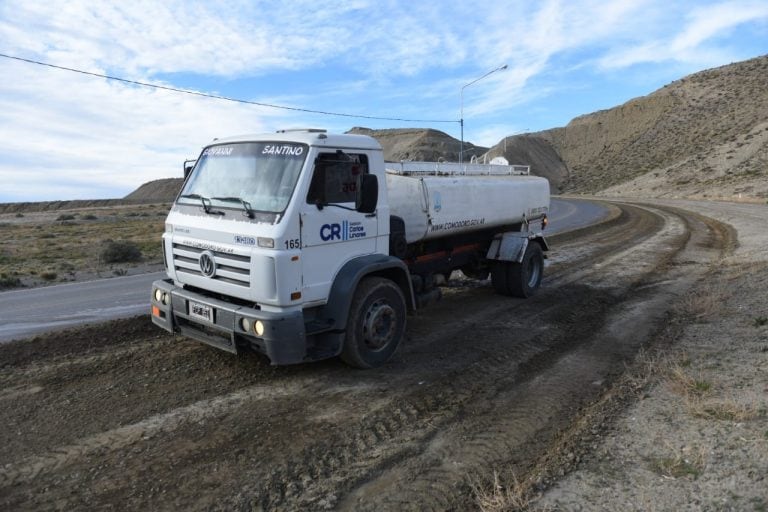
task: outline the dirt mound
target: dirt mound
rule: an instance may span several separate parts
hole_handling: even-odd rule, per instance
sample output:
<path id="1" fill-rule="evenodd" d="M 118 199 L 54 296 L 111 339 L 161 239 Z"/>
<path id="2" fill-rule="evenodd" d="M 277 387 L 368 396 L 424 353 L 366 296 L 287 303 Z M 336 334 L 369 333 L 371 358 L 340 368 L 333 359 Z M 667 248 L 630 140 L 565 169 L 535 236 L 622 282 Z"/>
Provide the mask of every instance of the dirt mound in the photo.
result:
<path id="1" fill-rule="evenodd" d="M 659 197 L 673 196 L 734 198 L 742 195 L 757 198 L 768 198 L 768 57 L 757 58 L 697 73 L 674 82 L 646 96 L 634 99 L 620 106 L 575 118 L 567 126 L 532 134 L 549 141 L 570 170 L 569 180 L 563 185 L 566 191 Z"/>
<path id="2" fill-rule="evenodd" d="M 505 138 L 492 148 L 480 160 L 488 160 L 501 155 L 513 164 L 531 165 L 531 173 L 548 179 L 553 192 L 559 192 L 563 184 L 569 178 L 569 170 L 550 141 L 540 136 L 532 134 L 514 136 Z"/>
<path id="3" fill-rule="evenodd" d="M 132 201 L 172 202 L 180 190 L 183 183 L 183 178 L 167 178 L 165 179 L 160 179 L 145 183 L 137 189 L 126 196 L 124 199 Z"/>
<path id="4" fill-rule="evenodd" d="M 461 148 L 461 142 L 443 132 L 437 130 L 417 128 L 409 129 L 387 129 L 377 130 L 361 127 L 355 127 L 346 133 L 367 135 L 376 139 L 382 146 L 385 160 L 390 161 L 410 160 L 415 161 L 436 161 L 441 158 L 448 161 L 458 162 Z M 477 146 L 465 141 L 464 146 L 464 160 L 469 161 L 472 156 L 479 156 L 486 152 L 488 148 Z"/>

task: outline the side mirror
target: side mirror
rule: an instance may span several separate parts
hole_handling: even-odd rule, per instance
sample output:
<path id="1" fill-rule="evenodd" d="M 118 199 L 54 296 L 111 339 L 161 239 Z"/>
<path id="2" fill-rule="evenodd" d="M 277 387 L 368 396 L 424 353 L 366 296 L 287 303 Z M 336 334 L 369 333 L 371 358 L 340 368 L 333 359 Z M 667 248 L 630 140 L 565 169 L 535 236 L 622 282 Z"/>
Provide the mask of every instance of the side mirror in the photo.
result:
<path id="1" fill-rule="evenodd" d="M 357 182 L 355 204 L 355 209 L 359 212 L 368 214 L 375 212 L 377 206 L 378 196 L 378 180 L 376 175 L 368 174 L 358 175 Z"/>
<path id="2" fill-rule="evenodd" d="M 185 160 L 183 164 L 183 174 L 185 180 L 189 175 L 194 167 L 196 160 Z"/>

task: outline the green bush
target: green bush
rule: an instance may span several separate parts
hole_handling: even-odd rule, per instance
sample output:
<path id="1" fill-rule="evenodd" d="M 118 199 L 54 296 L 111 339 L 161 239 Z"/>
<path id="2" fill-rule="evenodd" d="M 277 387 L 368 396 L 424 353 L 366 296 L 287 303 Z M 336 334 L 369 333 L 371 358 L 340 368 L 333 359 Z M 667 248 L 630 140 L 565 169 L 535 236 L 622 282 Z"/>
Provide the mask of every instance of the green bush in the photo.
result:
<path id="1" fill-rule="evenodd" d="M 75 219 L 75 216 L 71 214 L 62 214 L 58 216 L 56 220 L 59 221 L 71 221 Z"/>
<path id="2" fill-rule="evenodd" d="M 142 260 L 142 254 L 140 249 L 134 242 L 128 241 L 119 241 L 107 240 L 104 244 L 100 253 L 100 258 L 103 263 L 113 263 L 136 262 Z"/>

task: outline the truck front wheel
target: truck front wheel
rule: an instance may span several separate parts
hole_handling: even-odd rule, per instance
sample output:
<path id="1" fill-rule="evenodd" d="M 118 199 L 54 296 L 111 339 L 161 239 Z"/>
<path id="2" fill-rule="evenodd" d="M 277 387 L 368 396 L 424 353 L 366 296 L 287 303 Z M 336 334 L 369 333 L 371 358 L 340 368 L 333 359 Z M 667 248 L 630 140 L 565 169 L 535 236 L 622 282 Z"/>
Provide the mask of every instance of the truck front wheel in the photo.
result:
<path id="1" fill-rule="evenodd" d="M 492 283 L 496 292 L 500 294 L 524 298 L 532 296 L 539 287 L 543 276 L 544 261 L 542 247 L 537 243 L 531 242 L 527 247 L 521 263 L 497 261 L 493 263 L 491 274 Z"/>
<path id="2" fill-rule="evenodd" d="M 378 277 L 369 277 L 362 280 L 358 286 L 353 297 L 347 323 L 346 336 L 341 356 L 342 360 L 352 366 L 360 368 L 372 368 L 384 364 L 396 350 L 404 334 L 406 309 L 404 295 L 398 286 L 391 280 Z"/>

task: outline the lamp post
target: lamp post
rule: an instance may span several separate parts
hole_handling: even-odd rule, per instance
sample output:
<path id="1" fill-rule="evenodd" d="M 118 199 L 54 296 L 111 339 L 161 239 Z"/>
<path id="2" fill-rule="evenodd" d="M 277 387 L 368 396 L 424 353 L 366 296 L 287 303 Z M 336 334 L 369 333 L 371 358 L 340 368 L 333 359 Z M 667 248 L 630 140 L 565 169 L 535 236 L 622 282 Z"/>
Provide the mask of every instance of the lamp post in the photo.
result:
<path id="1" fill-rule="evenodd" d="M 461 133 L 460 156 L 460 162 L 458 163 L 463 163 L 463 142 L 464 144 L 463 135 L 464 130 L 463 107 L 463 97 L 464 89 L 469 86 L 498 71 L 505 70 L 509 66 L 505 65 L 499 67 L 488 72 L 482 76 L 468 83 L 461 87 L 461 96 L 460 119 Z"/>

